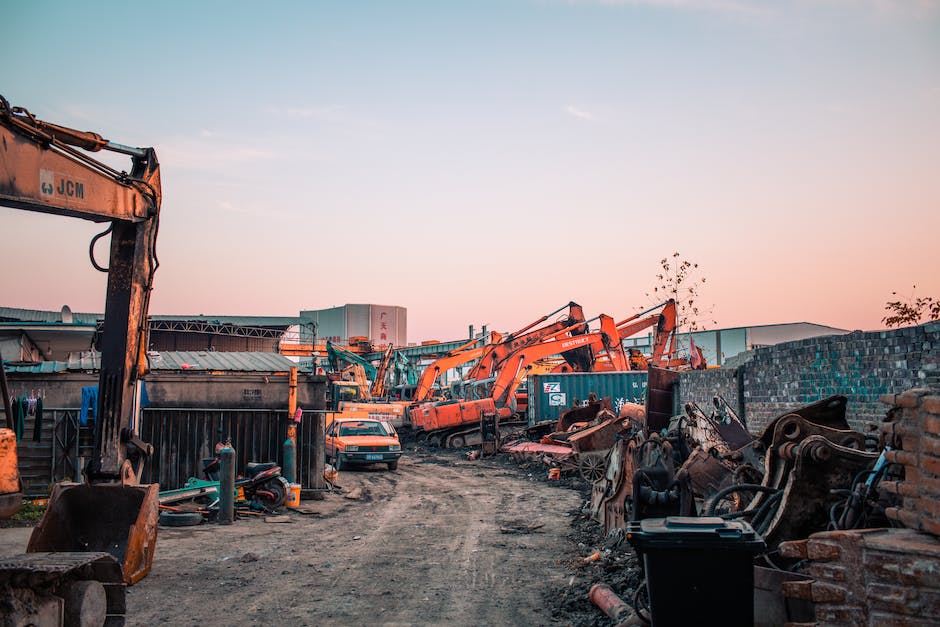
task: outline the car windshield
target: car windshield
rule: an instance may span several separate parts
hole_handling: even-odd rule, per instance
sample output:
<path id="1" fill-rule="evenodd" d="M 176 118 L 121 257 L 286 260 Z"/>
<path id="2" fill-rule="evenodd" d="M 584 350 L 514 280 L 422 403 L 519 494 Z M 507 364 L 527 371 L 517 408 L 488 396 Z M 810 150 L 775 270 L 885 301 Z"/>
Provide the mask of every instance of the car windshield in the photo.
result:
<path id="1" fill-rule="evenodd" d="M 341 423 L 339 429 L 339 436 L 387 436 L 390 434 L 382 423 L 373 421 L 357 421 L 355 422 Z"/>

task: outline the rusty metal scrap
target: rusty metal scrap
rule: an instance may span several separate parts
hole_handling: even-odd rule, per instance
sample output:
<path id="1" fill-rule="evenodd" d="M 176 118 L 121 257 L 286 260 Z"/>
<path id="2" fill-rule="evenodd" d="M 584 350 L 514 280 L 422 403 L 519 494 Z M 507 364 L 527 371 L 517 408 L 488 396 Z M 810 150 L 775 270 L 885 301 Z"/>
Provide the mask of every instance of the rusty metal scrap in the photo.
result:
<path id="1" fill-rule="evenodd" d="M 593 517 L 603 525 L 606 533 L 616 529 L 626 528 L 626 523 L 634 515 L 636 490 L 634 479 L 640 469 L 647 469 L 647 479 L 656 474 L 649 469 L 656 469 L 669 475 L 671 484 L 673 477 L 672 447 L 668 442 L 655 433 L 647 437 L 641 430 L 632 434 L 629 438 L 618 440 L 607 456 L 607 467 L 604 477 L 594 483 L 592 487 L 591 509 Z M 645 492 L 642 503 L 649 506 L 665 492 L 671 491 L 671 487 L 664 489 L 659 480 L 641 481 L 641 486 Z"/>
<path id="2" fill-rule="evenodd" d="M 832 428 L 813 423 L 796 413 L 790 413 L 774 421 L 773 435 L 766 455 L 764 480 L 760 486 L 743 486 L 739 492 L 757 492 L 744 509 L 750 513 L 750 521 L 763 536 L 769 547 L 774 547 L 782 541 L 804 538 L 812 533 L 826 530 L 830 522 L 831 511 L 842 498 L 833 492 L 850 488 L 856 475 L 874 466 L 880 454 L 864 450 L 865 439 L 861 433 Z M 720 499 L 731 493 L 733 487 L 720 492 L 709 506 L 709 512 L 713 514 Z"/>
<path id="3" fill-rule="evenodd" d="M 615 439 L 629 429 L 629 424 L 610 413 L 609 417 L 598 424 L 583 429 L 569 436 L 568 441 L 574 451 L 580 454 L 596 451 L 606 451 L 614 445 Z"/>
<path id="4" fill-rule="evenodd" d="M 599 401 L 595 400 L 585 405 L 570 408 L 562 412 L 559 416 L 555 430 L 558 432 L 566 432 L 574 425 L 578 423 L 590 423 L 595 420 L 600 413 L 605 410 L 613 415 L 611 401 L 609 397 L 605 397 Z"/>
<path id="5" fill-rule="evenodd" d="M 685 446 L 691 450 L 681 469 L 688 474 L 693 492 L 699 498 L 707 500 L 723 488 L 736 483 L 760 483 L 762 476 L 762 457 L 757 448 L 755 438 L 747 431 L 746 427 L 733 410 L 722 398 L 715 396 L 713 400 L 714 411 L 709 416 L 695 403 L 686 403 L 686 416 L 682 423 L 681 435 L 684 439 Z"/>

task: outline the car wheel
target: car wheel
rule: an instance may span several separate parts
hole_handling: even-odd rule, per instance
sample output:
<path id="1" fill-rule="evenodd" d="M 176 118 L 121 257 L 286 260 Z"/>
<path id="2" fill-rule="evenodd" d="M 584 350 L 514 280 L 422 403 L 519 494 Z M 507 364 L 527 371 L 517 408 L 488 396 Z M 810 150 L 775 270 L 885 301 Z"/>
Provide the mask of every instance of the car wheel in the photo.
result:
<path id="1" fill-rule="evenodd" d="M 388 469 L 388 470 L 393 471 L 397 470 L 398 466 L 398 462 L 396 459 L 395 461 L 389 462 L 387 463 Z"/>
<path id="2" fill-rule="evenodd" d="M 343 465 L 342 460 L 342 454 L 338 453 L 337 453 L 335 461 L 333 464 L 335 470 L 338 472 L 341 470 Z"/>

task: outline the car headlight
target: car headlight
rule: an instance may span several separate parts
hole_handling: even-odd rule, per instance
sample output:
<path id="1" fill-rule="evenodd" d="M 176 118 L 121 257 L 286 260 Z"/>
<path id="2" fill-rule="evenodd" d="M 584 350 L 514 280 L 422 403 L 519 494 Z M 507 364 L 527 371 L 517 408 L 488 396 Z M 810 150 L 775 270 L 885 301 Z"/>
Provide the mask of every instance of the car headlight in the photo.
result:
<path id="1" fill-rule="evenodd" d="M 389 451 L 401 451 L 401 447 L 400 444 L 394 444 L 389 446 Z"/>
<path id="2" fill-rule="evenodd" d="M 359 447 L 356 445 L 347 445 L 345 449 L 348 452 L 355 452 L 359 450 Z"/>

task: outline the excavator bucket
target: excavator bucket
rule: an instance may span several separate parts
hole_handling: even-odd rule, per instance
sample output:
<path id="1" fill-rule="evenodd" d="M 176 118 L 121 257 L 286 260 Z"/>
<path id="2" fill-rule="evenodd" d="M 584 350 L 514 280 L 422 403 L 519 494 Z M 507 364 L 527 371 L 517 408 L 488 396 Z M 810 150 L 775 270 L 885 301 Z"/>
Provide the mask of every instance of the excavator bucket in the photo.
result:
<path id="1" fill-rule="evenodd" d="M 151 569 L 156 540 L 159 509 L 159 484 L 139 485 L 60 483 L 53 487 L 47 510 L 32 534 L 27 546 L 27 552 L 108 552 L 122 565 L 125 584 L 132 585 L 147 575 Z"/>

